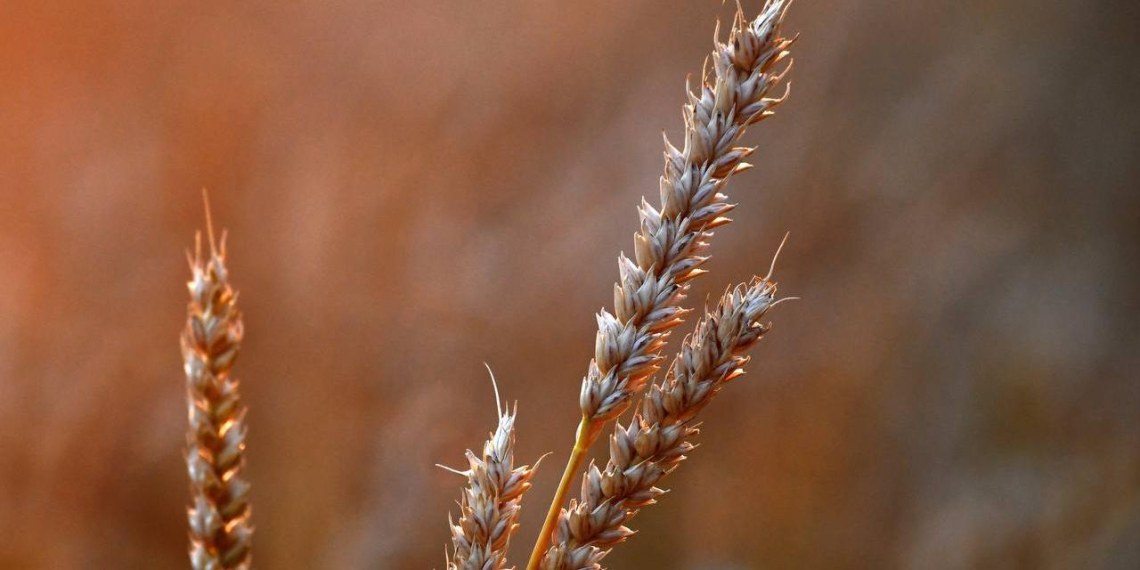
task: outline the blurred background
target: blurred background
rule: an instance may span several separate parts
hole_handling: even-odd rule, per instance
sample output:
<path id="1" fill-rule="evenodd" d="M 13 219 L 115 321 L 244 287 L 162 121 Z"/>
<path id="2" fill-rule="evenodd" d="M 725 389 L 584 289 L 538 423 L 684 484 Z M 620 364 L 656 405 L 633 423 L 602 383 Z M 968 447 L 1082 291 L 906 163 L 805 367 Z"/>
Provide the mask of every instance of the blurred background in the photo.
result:
<path id="1" fill-rule="evenodd" d="M 237 370 L 249 408 L 248 475 L 254 486 L 255 560 L 259 568 L 440 568 L 461 480 L 432 464 L 458 465 L 494 425 L 494 399 L 483 361 L 493 368 L 505 398 L 520 403 L 518 457 L 528 462 L 551 450 L 525 508 L 513 558 L 523 563 L 572 442 L 579 383 L 593 348 L 594 311 L 611 304 L 618 251 L 631 251 L 639 197 L 656 200 L 663 130 L 677 137 L 685 76 L 699 71 L 717 21 L 732 15 L 720 1 L 625 1 L 45 2 L 7 0 L 0 9 L 0 569 L 186 568 L 185 392 L 177 341 L 185 314 L 186 249 L 203 222 L 200 188 L 210 189 L 216 223 L 229 229 L 232 278 L 245 311 L 247 339 Z M 1134 2 L 994 0 L 905 2 L 800 0 L 791 9 L 786 30 L 799 33 L 791 101 L 748 135 L 757 168 L 729 184 L 737 222 L 717 231 L 710 273 L 694 286 L 693 305 L 766 268 L 784 232 L 792 232 L 776 271 L 782 294 L 803 297 L 772 312 L 775 329 L 755 350 L 750 372 L 707 410 L 700 448 L 667 482 L 674 491 L 633 521 L 640 533 L 606 559 L 612 568 L 775 569 L 1137 568 L 1140 564 L 1140 210 L 1138 8 Z M 742 0 L 753 16 L 761 2 Z"/>

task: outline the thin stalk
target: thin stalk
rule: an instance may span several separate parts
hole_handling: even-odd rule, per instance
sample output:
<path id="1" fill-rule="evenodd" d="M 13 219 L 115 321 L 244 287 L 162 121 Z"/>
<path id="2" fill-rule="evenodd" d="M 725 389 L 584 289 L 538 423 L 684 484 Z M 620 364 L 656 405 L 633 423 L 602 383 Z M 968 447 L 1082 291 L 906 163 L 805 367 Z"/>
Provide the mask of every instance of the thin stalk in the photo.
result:
<path id="1" fill-rule="evenodd" d="M 575 444 L 545 519 L 533 551 L 527 565 L 527 570 L 537 570 L 546 551 L 549 547 L 557 521 L 571 484 L 579 470 L 592 443 L 596 440 L 600 430 L 587 417 L 583 416 L 577 429 Z"/>

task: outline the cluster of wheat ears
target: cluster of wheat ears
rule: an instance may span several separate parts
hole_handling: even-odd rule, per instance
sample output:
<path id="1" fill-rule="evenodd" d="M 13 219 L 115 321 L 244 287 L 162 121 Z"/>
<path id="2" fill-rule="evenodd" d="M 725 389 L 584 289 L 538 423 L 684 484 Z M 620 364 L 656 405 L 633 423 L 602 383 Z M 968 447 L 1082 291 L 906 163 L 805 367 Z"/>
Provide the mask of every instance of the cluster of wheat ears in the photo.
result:
<path id="1" fill-rule="evenodd" d="M 726 216 L 734 207 L 721 192 L 732 176 L 751 167 L 745 160 L 755 148 L 737 145 L 747 127 L 769 117 L 787 96 L 769 97 L 790 69 L 790 62 L 777 68 L 793 41 L 780 33 L 789 0 L 768 0 L 757 18 L 747 21 L 739 7 L 726 41 L 718 33 L 697 92 L 689 89 L 684 114 L 684 142 L 679 148 L 665 140 L 665 169 L 660 181 L 660 205 L 641 201 L 632 259 L 621 254 L 612 310 L 598 313 L 595 352 L 582 381 L 580 396 L 581 420 L 570 457 L 526 567 L 530 570 L 600 569 L 602 558 L 634 532 L 626 524 L 665 491 L 657 486 L 693 450 L 698 414 L 727 383 L 744 373 L 746 351 L 769 330 L 762 320 L 776 302 L 771 274 L 730 288 L 713 308 L 706 308 L 660 381 L 649 383 L 664 361 L 662 351 L 671 332 L 691 310 L 682 306 L 691 280 L 703 274 L 713 229 L 731 222 Z M 206 209 L 209 252 L 204 257 L 200 235 L 190 260 L 188 319 L 181 339 L 188 396 L 188 448 L 186 460 L 193 498 L 188 510 L 191 566 L 197 570 L 248 569 L 252 563 L 249 484 L 242 476 L 246 429 L 238 382 L 231 373 L 244 333 L 226 263 L 225 234 L 216 242 Z M 459 502 L 459 519 L 450 518 L 452 544 L 446 562 L 447 569 L 494 570 L 508 568 L 508 549 L 524 499 L 538 464 L 517 466 L 513 455 L 516 410 L 498 406 L 498 425 L 480 454 L 467 451 L 468 469 L 452 470 L 468 479 Z M 609 458 L 604 467 L 591 463 L 583 472 L 580 496 L 566 504 L 567 493 L 589 449 L 611 423 Z M 640 400 L 627 424 L 618 421 L 640 395 Z"/>

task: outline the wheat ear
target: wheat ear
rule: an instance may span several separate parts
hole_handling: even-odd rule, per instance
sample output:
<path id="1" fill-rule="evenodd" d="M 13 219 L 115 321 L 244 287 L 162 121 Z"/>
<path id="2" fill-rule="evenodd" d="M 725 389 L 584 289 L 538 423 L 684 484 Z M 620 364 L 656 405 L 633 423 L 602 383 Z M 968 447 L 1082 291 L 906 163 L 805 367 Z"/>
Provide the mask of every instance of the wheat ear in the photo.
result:
<path id="1" fill-rule="evenodd" d="M 236 306 L 237 295 L 228 283 L 224 233 L 219 248 L 215 244 L 207 206 L 207 220 L 210 251 L 207 259 L 202 259 L 201 234 L 196 235 L 194 256 L 188 258 L 192 274 L 188 287 L 190 296 L 187 323 L 180 339 L 187 382 L 189 427 L 186 460 L 192 492 L 192 505 L 188 508 L 191 566 L 197 570 L 249 569 L 251 564 L 250 485 L 242 477 L 246 430 L 244 421 L 245 409 L 239 394 L 239 382 L 230 374 L 243 337 L 241 314 Z"/>
<path id="2" fill-rule="evenodd" d="M 684 107 L 684 145 L 680 150 L 665 140 L 665 171 L 660 180 L 660 208 L 655 208 L 643 199 L 639 209 L 641 227 L 635 236 L 634 259 L 619 256 L 619 281 L 614 288 L 614 312 L 600 311 L 594 356 L 583 379 L 580 395 L 581 418 L 573 450 L 526 568 L 535 570 L 548 546 L 567 491 L 588 450 L 608 422 L 621 415 L 658 367 L 669 330 L 680 324 L 687 310 L 680 306 L 692 279 L 702 274 L 712 229 L 730 222 L 726 215 L 734 206 L 721 191 L 733 174 L 751 168 L 744 160 L 756 149 L 736 144 L 748 126 L 770 116 L 788 93 L 778 98 L 767 97 L 791 67 L 773 68 L 788 55 L 787 49 L 794 40 L 782 37 L 780 31 L 788 0 L 769 0 L 756 20 L 747 23 L 739 6 L 727 42 L 721 43 L 718 28 L 711 56 L 713 75 L 704 74 L 699 93 L 688 92 L 688 102 Z"/>
<path id="3" fill-rule="evenodd" d="M 532 466 L 514 467 L 515 421 L 518 408 L 506 409 L 500 403 L 496 386 L 497 427 L 483 447 L 482 455 L 478 456 L 470 450 L 465 453 L 470 467 L 465 471 L 444 468 L 467 477 L 468 482 L 460 501 L 460 517 L 457 524 L 449 518 L 453 547 L 447 561 L 447 570 L 500 570 L 507 566 L 507 554 L 510 538 L 517 529 L 522 497 L 531 487 L 530 481 L 542 458 Z"/>
<path id="4" fill-rule="evenodd" d="M 714 311 L 706 311 L 674 360 L 664 380 L 651 386 L 627 427 L 616 422 L 610 441 L 610 456 L 604 471 L 592 463 L 584 476 L 580 498 L 560 513 L 552 547 L 546 552 L 541 565 L 542 570 L 601 569 L 600 561 L 613 547 L 634 533 L 624 525 L 643 507 L 651 504 L 665 491 L 655 486 L 663 477 L 673 471 L 695 446 L 689 441 L 699 432 L 695 417 L 727 383 L 743 374 L 748 358 L 743 352 L 757 342 L 769 329 L 760 321 L 774 304 L 775 284 L 757 277 L 751 284 L 742 284 L 724 294 Z"/>

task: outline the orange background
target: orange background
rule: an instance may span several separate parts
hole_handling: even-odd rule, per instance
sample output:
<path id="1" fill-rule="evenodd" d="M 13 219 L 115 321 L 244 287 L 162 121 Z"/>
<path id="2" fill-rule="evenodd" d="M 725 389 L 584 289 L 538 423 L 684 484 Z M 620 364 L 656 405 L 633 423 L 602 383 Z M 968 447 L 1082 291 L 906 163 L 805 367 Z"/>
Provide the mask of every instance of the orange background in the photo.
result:
<path id="1" fill-rule="evenodd" d="M 610 303 L 618 251 L 631 251 L 639 197 L 655 199 L 661 166 L 660 130 L 678 136 L 685 74 L 699 72 L 717 17 L 726 22 L 732 8 L 715 1 L 648 1 L 39 2 L 7 0 L 0 13 L 0 568 L 185 568 L 187 483 L 182 462 L 185 403 L 178 344 L 186 304 L 184 250 L 203 221 L 199 189 L 210 188 L 217 223 L 230 229 L 230 267 L 246 316 L 247 340 L 237 370 L 249 408 L 249 476 L 254 486 L 255 561 L 260 568 L 439 568 L 461 481 L 432 464 L 458 465 L 494 425 L 494 400 L 482 362 L 492 365 L 505 398 L 520 401 L 518 458 L 529 461 L 552 450 L 525 505 L 512 560 L 523 563 L 572 440 L 579 382 L 592 352 L 595 310 Z M 1051 0 L 868 2 L 800 0 L 792 7 L 786 29 L 800 34 L 789 104 L 749 134 L 757 167 L 729 184 L 737 222 L 717 231 L 709 274 L 694 286 L 693 305 L 765 269 L 783 234 L 792 231 L 776 272 L 783 294 L 803 297 L 772 312 L 773 332 L 755 350 L 750 372 L 707 410 L 699 449 L 666 483 L 675 491 L 633 520 L 639 534 L 606 559 L 612 568 L 740 569 L 745 568 L 1134 568 L 1140 558 L 1140 286 L 1140 175 L 1136 3 Z"/>

